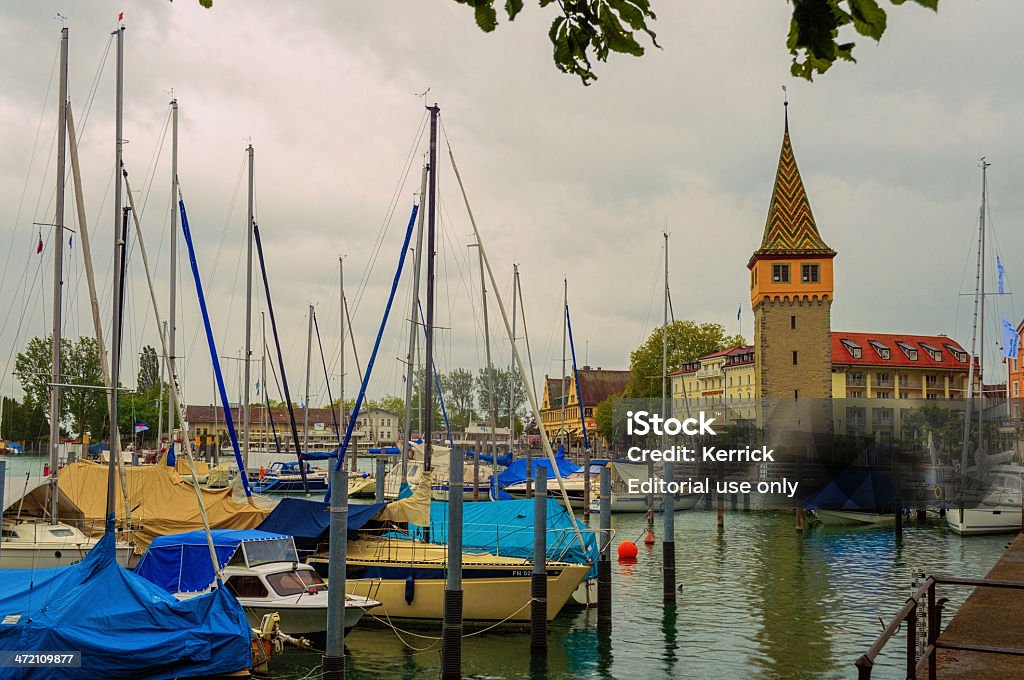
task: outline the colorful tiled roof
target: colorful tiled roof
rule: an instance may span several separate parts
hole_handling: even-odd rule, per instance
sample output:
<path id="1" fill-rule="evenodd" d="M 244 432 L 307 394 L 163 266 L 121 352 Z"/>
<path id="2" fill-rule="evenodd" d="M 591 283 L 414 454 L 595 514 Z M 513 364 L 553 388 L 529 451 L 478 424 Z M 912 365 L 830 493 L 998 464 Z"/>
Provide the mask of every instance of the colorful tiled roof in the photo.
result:
<path id="1" fill-rule="evenodd" d="M 836 254 L 823 240 L 817 229 L 806 192 L 797 165 L 790 138 L 787 113 L 783 142 L 780 154 L 776 178 L 761 245 L 755 255 L 806 253 Z"/>
<path id="2" fill-rule="evenodd" d="M 585 406 L 593 406 L 614 395 L 621 395 L 626 389 L 629 380 L 630 370 L 580 369 L 578 373 L 580 388 L 582 395 L 582 401 Z"/>
<path id="3" fill-rule="evenodd" d="M 833 366 L 888 366 L 897 368 L 950 369 L 969 370 L 968 353 L 959 343 L 945 335 L 921 335 L 837 332 L 831 332 L 831 353 Z"/>

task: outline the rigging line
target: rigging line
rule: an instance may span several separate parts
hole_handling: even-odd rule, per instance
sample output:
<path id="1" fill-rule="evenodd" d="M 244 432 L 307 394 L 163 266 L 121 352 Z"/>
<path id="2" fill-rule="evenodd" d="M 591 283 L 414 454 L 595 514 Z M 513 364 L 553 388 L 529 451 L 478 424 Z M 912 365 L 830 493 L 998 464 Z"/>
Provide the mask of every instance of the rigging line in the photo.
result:
<path id="1" fill-rule="evenodd" d="M 28 303 L 31 299 L 26 300 L 23 293 L 23 301 L 17 327 L 15 331 L 15 335 L 5 366 L 3 376 L 11 374 L 10 367 L 17 347 L 18 347 L 22 329 L 29 309 Z M 41 257 L 36 258 L 36 269 L 31 284 L 25 289 L 26 293 L 35 289 L 36 280 L 40 278 L 43 261 Z M 29 259 L 26 263 L 26 276 L 30 264 L 33 260 Z M 39 305 L 41 309 L 45 305 Z M 35 309 L 34 304 L 31 308 Z"/>
<path id="2" fill-rule="evenodd" d="M 97 94 L 102 74 L 105 69 L 105 65 L 114 41 L 114 34 L 111 34 L 106 45 L 95 74 L 86 99 L 86 103 L 81 122 L 79 126 L 79 140 L 80 145 L 84 138 L 84 134 L 93 103 Z"/>
<path id="3" fill-rule="evenodd" d="M 655 275 L 652 281 L 651 289 L 647 311 L 642 325 L 642 329 L 638 344 L 642 344 L 647 339 L 648 323 L 649 323 L 655 295 L 655 291 L 659 280 L 658 272 L 655 270 Z"/>
<path id="4" fill-rule="evenodd" d="M 51 66 L 51 71 L 33 142 L 28 168 L 26 172 L 25 180 L 19 200 L 14 222 L 15 232 L 12 236 L 12 242 L 17 235 L 17 229 L 20 224 L 21 216 L 28 185 L 31 177 L 32 167 L 36 156 L 36 152 L 44 118 L 47 112 L 47 105 L 54 80 L 54 75 L 60 52 L 59 44 Z M 0 273 L 0 290 L 5 290 L 6 276 L 9 269 L 10 260 L 13 249 L 8 249 L 2 273 Z"/>
<path id="5" fill-rule="evenodd" d="M 408 153 L 403 170 L 393 192 L 384 220 L 379 229 L 370 258 L 365 266 L 359 282 L 352 310 L 352 314 L 357 314 L 370 274 L 382 247 L 395 212 L 399 204 L 403 186 L 407 183 L 412 164 L 423 137 L 429 113 L 425 110 L 421 119 L 418 129 Z"/>
<path id="6" fill-rule="evenodd" d="M 166 115 L 158 143 L 151 159 L 150 164 L 144 177 L 143 188 L 143 198 L 141 208 L 138 214 L 140 223 L 144 216 L 155 178 L 156 170 L 165 144 L 167 131 L 170 125 L 172 114 L 171 108 L 169 107 Z"/>

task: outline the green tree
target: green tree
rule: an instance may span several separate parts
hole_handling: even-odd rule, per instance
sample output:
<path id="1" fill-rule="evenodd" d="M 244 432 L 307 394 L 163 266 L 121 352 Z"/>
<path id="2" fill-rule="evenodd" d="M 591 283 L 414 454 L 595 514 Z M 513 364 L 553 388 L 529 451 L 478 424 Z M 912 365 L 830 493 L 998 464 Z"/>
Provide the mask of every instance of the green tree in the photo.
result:
<path id="1" fill-rule="evenodd" d="M 137 392 L 144 393 L 151 391 L 155 392 L 160 383 L 159 359 L 155 349 L 151 346 L 147 345 L 142 350 L 137 381 Z"/>
<path id="2" fill-rule="evenodd" d="M 705 322 L 699 324 L 692 320 L 675 321 L 668 325 L 668 355 L 667 370 L 670 372 L 703 355 L 729 347 L 745 344 L 745 340 L 741 335 L 729 336 L 721 324 Z M 625 396 L 632 398 L 644 398 L 660 396 L 663 358 L 663 326 L 658 326 L 643 344 L 630 354 L 630 375 Z"/>
<path id="3" fill-rule="evenodd" d="M 510 410 L 518 420 L 521 416 L 522 408 L 526 401 L 526 395 L 519 372 L 508 368 L 500 369 L 494 367 L 492 380 L 487 380 L 487 369 L 480 369 L 476 382 L 476 388 L 478 408 L 482 420 L 489 421 L 489 395 L 492 383 L 495 391 L 495 406 L 497 425 L 502 427 L 509 421 Z"/>
<path id="4" fill-rule="evenodd" d="M 475 382 L 473 374 L 469 369 L 457 368 L 441 376 L 441 385 L 444 392 L 446 408 L 448 410 L 453 429 L 464 430 L 474 417 L 474 394 Z"/>
<path id="5" fill-rule="evenodd" d="M 41 407 L 44 411 L 48 409 L 49 391 L 48 384 L 51 378 L 52 368 L 52 336 L 45 338 L 36 337 L 29 340 L 23 352 L 19 352 L 16 358 L 14 372 L 20 383 L 24 394 L 24 404 L 30 408 Z M 67 341 L 63 338 L 61 356 L 65 373 L 66 367 Z"/>
<path id="6" fill-rule="evenodd" d="M 38 406 L 19 402 L 15 399 L 4 397 L 3 402 L 2 424 L 0 422 L 0 432 L 5 440 L 21 442 L 24 446 L 26 452 L 39 452 L 42 448 L 41 442 L 48 437 L 48 419 L 45 409 Z"/>
<path id="7" fill-rule="evenodd" d="M 92 433 L 97 439 L 109 430 L 109 412 L 103 377 L 99 361 L 98 344 L 93 337 L 82 336 L 74 343 L 68 343 L 66 347 L 66 363 L 62 371 L 68 378 L 67 383 L 88 386 L 92 388 L 65 388 L 62 392 L 62 401 L 64 414 L 70 420 L 72 432 L 77 433 L 80 441 L 86 432 Z"/>

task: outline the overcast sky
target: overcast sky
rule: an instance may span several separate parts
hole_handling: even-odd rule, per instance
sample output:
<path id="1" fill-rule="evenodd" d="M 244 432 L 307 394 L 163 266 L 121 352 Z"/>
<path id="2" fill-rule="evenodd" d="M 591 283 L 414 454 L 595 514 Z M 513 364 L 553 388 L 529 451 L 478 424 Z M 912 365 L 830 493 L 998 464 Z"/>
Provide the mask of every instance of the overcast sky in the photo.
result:
<path id="1" fill-rule="evenodd" d="M 880 45 L 858 38 L 857 64 L 841 63 L 812 83 L 791 79 L 785 43 L 791 5 L 783 0 L 653 0 L 660 50 L 596 65 L 600 79 L 588 88 L 554 68 L 547 34 L 553 11 L 529 2 L 519 19 L 486 36 L 476 28 L 471 9 L 449 0 L 406 2 L 302 2 L 216 0 L 211 11 L 194 1 L 40 2 L 4 4 L 0 21 L 0 240 L 0 360 L 5 370 L 0 393 L 21 394 L 12 375 L 14 353 L 51 327 L 53 243 L 37 256 L 38 222 L 53 222 L 59 11 L 70 26 L 70 95 L 80 133 L 87 219 L 92 230 L 104 318 L 109 320 L 114 148 L 114 54 L 110 38 L 119 11 L 125 12 L 125 161 L 137 195 L 150 257 L 157 261 L 157 297 L 167 318 L 170 196 L 170 134 L 165 134 L 171 89 L 180 104 L 179 172 L 220 354 L 237 356 L 244 340 L 245 146 L 255 146 L 256 203 L 293 398 L 302 400 L 308 304 L 314 304 L 337 395 L 338 257 L 346 254 L 346 281 L 360 362 L 365 366 L 390 287 L 425 153 L 424 104 L 436 101 L 507 303 L 513 262 L 520 264 L 535 372 L 557 374 L 561 358 L 560 285 L 566 276 L 579 363 L 626 369 L 629 353 L 660 320 L 661 231 L 670 231 L 671 285 L 676 317 L 723 323 L 752 337 L 746 262 L 762 236 L 783 129 L 782 85 L 788 85 L 793 145 L 820 232 L 838 254 L 833 330 L 950 334 L 968 346 L 980 183 L 979 156 L 989 157 L 991 235 L 1007 271 L 1007 291 L 1019 280 L 1024 242 L 1024 108 L 1020 74 L 1024 4 L 1014 0 L 944 3 L 938 15 L 915 6 L 890 7 L 888 31 Z M 438 368 L 484 365 L 478 267 L 470 227 L 442 140 L 439 180 Z M 210 404 L 212 375 L 187 259 L 179 261 L 179 354 L 184 355 L 186 399 Z M 158 340 L 138 250 L 133 251 L 126 322 L 124 383 L 134 384 L 138 351 Z M 410 300 L 407 271 L 380 352 L 369 396 L 400 393 Z M 65 335 L 93 334 L 77 237 L 65 262 Z M 508 343 L 492 297 L 489 310 L 496 363 L 508 364 Z M 1011 296 L 991 301 L 989 340 L 999 314 L 1017 320 Z M 314 354 L 313 403 L 325 401 L 323 370 Z M 238 362 L 224 362 L 232 400 L 238 395 Z M 257 289 L 254 316 L 257 358 L 263 293 Z M 347 394 L 358 389 L 350 346 Z M 67 224 L 78 227 L 70 186 Z"/>

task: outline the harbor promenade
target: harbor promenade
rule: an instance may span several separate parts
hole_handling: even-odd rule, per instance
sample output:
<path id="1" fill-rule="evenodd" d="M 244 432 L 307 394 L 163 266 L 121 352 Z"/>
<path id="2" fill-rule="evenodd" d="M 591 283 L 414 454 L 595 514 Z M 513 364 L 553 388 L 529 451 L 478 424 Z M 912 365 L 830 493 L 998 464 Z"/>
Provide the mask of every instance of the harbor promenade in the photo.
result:
<path id="1" fill-rule="evenodd" d="M 977 587 L 939 636 L 939 645 L 972 645 L 1019 649 L 1018 655 L 989 653 L 956 649 L 940 648 L 937 653 L 937 677 L 945 679 L 964 680 L 1006 678 L 1024 678 L 1024 589 Z M 992 580 L 1024 582 L 1024 533 L 1017 536 L 985 578 Z M 917 677 L 927 677 L 926 661 L 921 670 Z"/>

